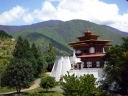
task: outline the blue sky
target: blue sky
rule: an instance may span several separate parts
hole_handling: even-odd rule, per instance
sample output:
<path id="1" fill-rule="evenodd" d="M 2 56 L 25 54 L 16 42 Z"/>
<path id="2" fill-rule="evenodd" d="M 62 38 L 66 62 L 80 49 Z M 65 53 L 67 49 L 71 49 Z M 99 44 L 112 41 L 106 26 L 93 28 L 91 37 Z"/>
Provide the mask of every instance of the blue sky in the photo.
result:
<path id="1" fill-rule="evenodd" d="M 25 25 L 40 22 L 50 20 L 61 20 L 66 21 L 74 19 L 81 19 L 90 21 L 98 24 L 102 24 L 114 27 L 120 30 L 128 32 L 128 2 L 125 0 L 1 0 L 0 3 L 0 25 Z"/>

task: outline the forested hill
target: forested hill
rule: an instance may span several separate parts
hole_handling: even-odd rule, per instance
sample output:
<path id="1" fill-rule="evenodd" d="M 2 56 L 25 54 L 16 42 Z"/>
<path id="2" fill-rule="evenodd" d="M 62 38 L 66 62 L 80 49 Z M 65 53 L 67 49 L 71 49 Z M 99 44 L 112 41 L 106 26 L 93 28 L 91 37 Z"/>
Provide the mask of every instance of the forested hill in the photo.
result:
<path id="1" fill-rule="evenodd" d="M 12 38 L 12 36 L 5 32 L 6 31 L 0 30 L 0 38 Z"/>
<path id="2" fill-rule="evenodd" d="M 63 51 L 67 52 L 71 52 L 71 49 L 68 44 L 70 42 L 74 42 L 78 40 L 76 39 L 78 36 L 82 36 L 84 31 L 87 31 L 85 30 L 89 29 L 95 34 L 99 34 L 102 36 L 98 39 L 108 39 L 113 41 L 112 43 L 113 45 L 121 43 L 121 38 L 128 35 L 124 34 L 120 34 L 121 30 L 120 32 L 117 32 L 117 30 L 113 30 L 104 26 L 99 25 L 88 21 L 82 20 L 72 20 L 64 22 L 63 21 L 53 20 L 49 20 L 51 21 L 42 22 L 30 25 L 22 26 L 0 26 L 1 31 L 2 29 L 5 30 L 14 37 L 17 38 L 19 36 L 23 36 L 21 37 L 26 38 L 33 42 L 37 42 L 35 43 L 43 46 L 47 46 L 50 41 L 56 48 L 59 52 L 63 52 Z"/>

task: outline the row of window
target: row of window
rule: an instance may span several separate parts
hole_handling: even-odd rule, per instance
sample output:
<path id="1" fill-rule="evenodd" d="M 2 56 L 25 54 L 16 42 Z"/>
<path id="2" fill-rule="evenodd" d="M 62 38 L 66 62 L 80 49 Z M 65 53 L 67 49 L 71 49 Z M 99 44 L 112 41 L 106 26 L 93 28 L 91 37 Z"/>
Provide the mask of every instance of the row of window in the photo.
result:
<path id="1" fill-rule="evenodd" d="M 96 51 L 94 47 L 90 47 L 89 49 L 89 53 L 95 53 L 97 50 Z M 76 52 L 77 54 L 81 54 L 83 52 L 81 50 L 77 50 Z M 104 54 L 105 52 L 104 47 L 102 51 Z"/>
<path id="2" fill-rule="evenodd" d="M 90 68 L 88 67 L 92 67 L 92 62 L 90 61 L 87 62 L 87 67 Z M 100 67 L 100 61 L 96 61 L 96 67 Z M 108 61 L 104 61 L 104 64 L 108 63 L 106 62 Z"/>
<path id="3" fill-rule="evenodd" d="M 87 67 L 92 67 L 92 62 L 90 61 L 87 62 Z M 100 67 L 100 61 L 96 61 L 96 67 Z"/>

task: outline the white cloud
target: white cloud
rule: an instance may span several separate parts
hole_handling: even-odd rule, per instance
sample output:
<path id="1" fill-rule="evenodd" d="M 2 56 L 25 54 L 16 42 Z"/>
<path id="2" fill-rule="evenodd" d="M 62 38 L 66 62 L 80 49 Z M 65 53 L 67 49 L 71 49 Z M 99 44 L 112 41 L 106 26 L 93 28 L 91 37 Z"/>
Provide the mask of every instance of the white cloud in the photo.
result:
<path id="1" fill-rule="evenodd" d="M 119 9 L 117 5 L 115 4 L 108 4 L 100 0 L 47 0 L 42 6 L 42 8 L 34 11 L 35 17 L 37 19 L 45 21 L 44 20 L 56 19 L 65 21 L 73 19 L 79 19 L 88 20 L 95 23 L 100 24 L 108 25 L 119 29 L 124 31 L 128 31 L 128 25 L 127 14 L 121 15 L 119 13 Z M 52 1 L 59 1 L 59 3 L 57 7 L 53 6 L 51 2 Z"/>
<path id="2" fill-rule="evenodd" d="M 0 24 L 7 24 L 12 22 L 15 21 L 19 20 L 24 14 L 25 13 L 25 9 L 19 6 L 17 6 L 13 8 L 8 11 L 6 11 L 1 14 L 0 15 Z"/>
<path id="3" fill-rule="evenodd" d="M 111 26 L 119 29 L 124 31 L 128 32 L 128 13 L 124 13 L 126 14 L 115 16 L 117 17 L 113 19 L 113 23 L 109 25 Z"/>
<path id="4" fill-rule="evenodd" d="M 22 21 L 23 19 L 25 23 L 32 23 L 35 21 L 44 21 L 53 19 L 54 20 L 61 20 L 65 21 L 73 19 L 81 19 L 90 21 L 98 24 L 102 24 L 111 26 L 121 30 L 126 31 L 128 32 L 128 19 L 127 21 L 128 16 L 128 12 L 124 14 L 123 15 L 119 14 L 119 7 L 115 4 L 108 4 L 104 2 L 101 0 L 45 0 L 42 5 L 40 9 L 35 9 L 31 12 L 30 13 L 28 9 L 26 12 L 26 10 L 19 6 L 17 6 L 10 10 L 1 14 L 0 15 L 0 24 L 7 24 L 7 23 L 15 21 L 21 19 Z M 51 3 L 54 2 L 58 2 L 57 6 L 55 6 Z"/>
<path id="5" fill-rule="evenodd" d="M 32 14 L 26 14 L 25 16 L 24 14 L 23 20 L 27 23 L 32 23 L 34 20 L 34 18 Z"/>
<path id="6" fill-rule="evenodd" d="M 34 10 L 34 12 L 32 13 L 35 17 L 37 19 L 41 20 L 45 21 L 43 20 L 57 19 L 56 16 L 56 12 L 57 12 L 55 7 L 53 6 L 51 2 L 46 1 L 46 3 L 45 1 L 42 5 L 42 7 L 39 11 L 39 8 L 38 10 Z"/>

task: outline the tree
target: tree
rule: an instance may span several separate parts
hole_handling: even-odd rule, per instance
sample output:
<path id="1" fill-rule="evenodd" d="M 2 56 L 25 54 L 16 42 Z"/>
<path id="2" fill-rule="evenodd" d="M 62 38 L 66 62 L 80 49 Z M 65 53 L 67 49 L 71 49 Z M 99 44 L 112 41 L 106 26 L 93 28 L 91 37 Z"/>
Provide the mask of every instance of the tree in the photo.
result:
<path id="1" fill-rule="evenodd" d="M 7 58 L 3 58 L 5 59 L 0 59 L 0 88 L 2 85 L 3 87 L 5 83 L 2 81 L 4 80 L 2 80 L 6 72 L 7 68 L 8 64 L 9 66 L 10 60 Z"/>
<path id="2" fill-rule="evenodd" d="M 0 30 L 0 38 L 12 38 L 12 36 L 8 34 L 3 30 Z"/>
<path id="3" fill-rule="evenodd" d="M 32 47 L 30 44 L 27 39 L 22 39 L 20 36 L 17 41 L 13 55 L 15 58 L 24 59 L 25 59 L 30 62 L 32 63 L 33 71 L 34 71 L 34 75 L 35 77 L 38 76 L 39 73 L 42 68 L 41 67 L 39 71 L 38 72 L 39 66 L 40 68 L 39 62 L 40 64 L 39 59 L 41 55 L 40 48 L 39 50 L 33 42 Z"/>
<path id="4" fill-rule="evenodd" d="M 38 59 L 38 68 L 37 69 L 38 73 L 39 73 L 47 71 L 48 63 L 47 65 L 46 59 L 44 55 L 41 55 Z"/>
<path id="5" fill-rule="evenodd" d="M 42 87 L 46 89 L 46 92 L 48 92 L 48 89 L 51 88 L 55 87 L 57 83 L 55 82 L 55 78 L 50 76 L 43 76 L 41 79 L 41 85 L 40 83 L 41 87 Z"/>
<path id="6" fill-rule="evenodd" d="M 96 80 L 93 75 L 88 75 L 80 76 L 79 78 L 73 74 L 74 75 L 68 75 L 70 74 L 64 76 L 64 82 L 61 82 L 62 88 L 64 91 L 64 95 L 67 96 L 94 96 L 92 95 L 96 96 L 100 96 L 99 93 L 99 91 L 97 87 L 96 86 Z"/>
<path id="7" fill-rule="evenodd" d="M 44 57 L 41 53 L 40 48 L 35 45 L 35 43 L 33 43 L 31 47 L 31 50 L 34 56 L 34 57 L 36 60 L 37 65 L 36 66 L 37 72 L 35 73 L 40 74 L 42 72 L 43 66 L 45 63 L 45 58 L 42 57 Z M 34 66 L 34 68 L 35 68 L 35 67 Z"/>
<path id="8" fill-rule="evenodd" d="M 38 46 L 35 45 L 35 43 L 33 43 L 31 49 L 33 53 L 33 55 L 34 55 L 37 60 L 41 55 L 40 49 L 36 47 Z"/>
<path id="9" fill-rule="evenodd" d="M 93 78 L 95 77 L 91 74 L 92 75 L 86 74 L 88 75 L 80 76 L 79 80 L 80 78 L 80 96 L 91 96 L 95 95 L 95 96 L 100 93 L 98 93 L 98 88 L 96 88 L 96 78 Z"/>
<path id="10" fill-rule="evenodd" d="M 63 77 L 64 81 L 65 82 L 61 82 L 61 85 L 64 92 L 64 96 L 79 96 L 80 90 L 79 91 L 80 87 L 80 82 L 78 77 L 73 74 L 74 75 L 68 75 L 70 74 L 66 75 Z"/>
<path id="11" fill-rule="evenodd" d="M 47 70 L 50 71 L 51 71 L 56 58 L 56 53 L 54 47 L 53 48 L 52 44 L 49 44 L 47 53 L 46 60 L 48 64 L 48 66 Z"/>
<path id="12" fill-rule="evenodd" d="M 112 91 L 116 92 L 122 95 L 124 95 L 128 94 L 128 69 L 127 71 L 128 67 L 128 36 L 127 38 L 123 38 L 123 43 L 120 45 L 118 45 L 111 47 L 109 51 L 107 52 L 105 57 L 108 61 L 107 67 L 105 69 L 106 74 L 106 78 L 103 82 L 103 87 L 105 90 Z"/>
<path id="13" fill-rule="evenodd" d="M 26 60 L 24 59 L 15 59 L 17 58 L 13 59 L 12 60 L 7 69 L 7 72 L 5 80 L 6 80 L 8 86 L 13 87 L 15 87 L 17 91 L 17 93 L 20 93 L 20 91 L 23 87 L 24 88 L 28 87 L 30 83 L 33 79 L 33 73 L 32 64 Z"/>
<path id="14" fill-rule="evenodd" d="M 23 58 L 24 51 L 23 44 L 23 39 L 20 37 L 19 37 L 15 46 L 14 53 L 13 51 L 13 56 L 17 58 Z"/>

